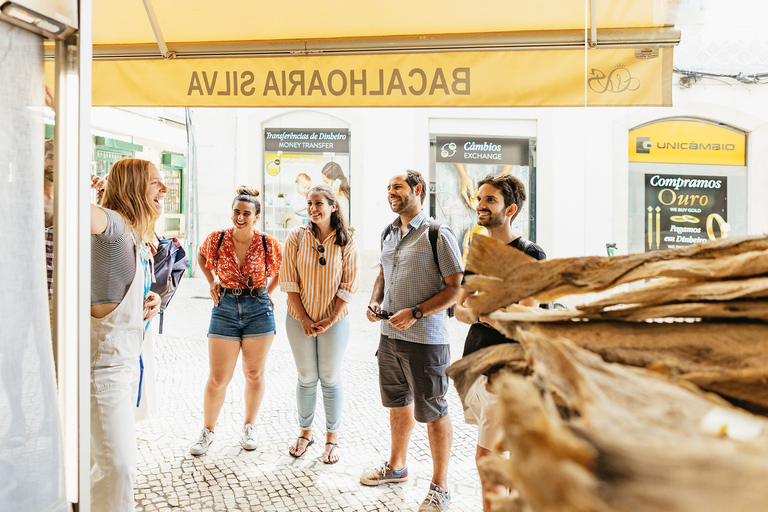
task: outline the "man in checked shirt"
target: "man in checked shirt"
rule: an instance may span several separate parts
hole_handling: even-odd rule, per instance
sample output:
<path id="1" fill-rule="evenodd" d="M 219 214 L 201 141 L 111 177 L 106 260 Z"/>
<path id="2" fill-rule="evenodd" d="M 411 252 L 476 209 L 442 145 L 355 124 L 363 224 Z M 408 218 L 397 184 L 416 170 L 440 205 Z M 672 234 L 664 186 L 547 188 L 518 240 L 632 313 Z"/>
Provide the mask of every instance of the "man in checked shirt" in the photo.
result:
<path id="1" fill-rule="evenodd" d="M 409 170 L 405 174 L 393 177 L 387 186 L 389 206 L 398 216 L 385 230 L 382 237 L 381 269 L 374 286 L 367 317 L 372 323 L 381 320 L 381 337 L 377 354 L 382 405 L 390 409 L 391 451 L 389 459 L 380 466 L 363 474 L 360 480 L 363 485 L 375 485 L 405 481 L 409 477 L 406 462 L 408 443 L 416 421 L 426 423 L 433 462 L 433 473 L 429 493 L 419 508 L 420 512 L 442 512 L 450 503 L 451 495 L 448 490 L 447 475 L 453 432 L 445 396 L 450 385 L 444 371 L 450 362 L 450 352 L 447 309 L 456 302 L 463 274 L 460 251 L 455 235 L 447 225 L 439 226 L 436 248 L 438 265 L 429 238 L 430 220 L 422 209 L 426 191 L 426 182 L 419 172 Z"/>

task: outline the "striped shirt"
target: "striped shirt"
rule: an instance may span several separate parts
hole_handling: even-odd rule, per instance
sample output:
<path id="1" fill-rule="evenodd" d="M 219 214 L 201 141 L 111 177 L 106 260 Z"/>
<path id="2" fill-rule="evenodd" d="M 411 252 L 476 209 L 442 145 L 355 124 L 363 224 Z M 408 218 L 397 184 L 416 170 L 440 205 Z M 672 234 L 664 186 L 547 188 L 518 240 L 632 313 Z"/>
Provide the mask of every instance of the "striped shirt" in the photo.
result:
<path id="1" fill-rule="evenodd" d="M 315 322 L 330 317 L 333 311 L 336 296 L 349 304 L 359 285 L 359 256 L 356 242 L 353 236 L 343 248 L 335 244 L 336 236 L 335 230 L 321 243 L 307 226 L 293 228 L 285 243 L 284 260 L 280 271 L 279 280 L 282 291 L 299 293 L 303 305 L 309 317 Z M 288 311 L 294 319 L 300 319 L 299 315 L 288 300 Z M 346 305 L 340 313 L 342 318 L 349 313 Z M 326 265 L 320 265 L 319 258 L 324 255 L 326 259 Z M 324 248 L 324 253 L 320 254 L 317 249 L 321 244 Z"/>
<path id="2" fill-rule="evenodd" d="M 53 262 L 54 242 L 53 227 L 45 227 L 45 237 L 46 259 L 48 290 L 48 299 L 52 301 L 53 289 Z"/>
<path id="3" fill-rule="evenodd" d="M 124 219 L 117 211 L 101 208 L 107 214 L 107 226 L 102 234 L 91 234 L 91 305 L 107 303 L 120 303 L 127 292 L 135 277 L 136 267 L 135 245 Z"/>
<path id="4" fill-rule="evenodd" d="M 410 221 L 405 236 L 401 234 L 399 216 L 389 227 L 389 233 L 383 241 L 380 263 L 384 273 L 384 297 L 381 308 L 390 313 L 421 304 L 434 296 L 445 287 L 443 276 L 449 276 L 462 271 L 461 255 L 456 237 L 448 225 L 441 225 L 437 242 L 438 268 L 435 263 L 428 232 L 429 223 L 426 213 L 422 211 Z M 449 344 L 448 319 L 447 312 L 444 310 L 438 313 L 418 319 L 409 329 L 399 330 L 384 321 L 380 322 L 382 334 L 394 339 L 424 344 Z"/>

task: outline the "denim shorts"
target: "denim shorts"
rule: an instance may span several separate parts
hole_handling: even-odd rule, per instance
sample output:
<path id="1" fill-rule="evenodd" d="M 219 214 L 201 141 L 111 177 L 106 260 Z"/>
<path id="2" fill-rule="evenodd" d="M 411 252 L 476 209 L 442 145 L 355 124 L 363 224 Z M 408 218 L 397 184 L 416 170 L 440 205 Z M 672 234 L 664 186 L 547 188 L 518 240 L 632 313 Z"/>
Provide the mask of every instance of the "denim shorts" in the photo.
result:
<path id="1" fill-rule="evenodd" d="M 381 398 L 383 407 L 391 408 L 407 406 L 414 402 L 414 418 L 421 423 L 429 423 L 449 415 L 446 397 L 449 387 L 449 381 L 445 371 L 450 362 L 450 344 L 421 344 L 390 338 L 382 334 L 377 354 Z"/>
<path id="2" fill-rule="evenodd" d="M 218 306 L 213 306 L 208 334 L 208 338 L 219 338 L 240 341 L 249 338 L 257 338 L 276 334 L 276 327 L 273 308 L 269 296 L 266 291 L 260 296 L 252 297 L 246 292 L 239 296 L 235 296 L 231 291 L 221 293 Z"/>

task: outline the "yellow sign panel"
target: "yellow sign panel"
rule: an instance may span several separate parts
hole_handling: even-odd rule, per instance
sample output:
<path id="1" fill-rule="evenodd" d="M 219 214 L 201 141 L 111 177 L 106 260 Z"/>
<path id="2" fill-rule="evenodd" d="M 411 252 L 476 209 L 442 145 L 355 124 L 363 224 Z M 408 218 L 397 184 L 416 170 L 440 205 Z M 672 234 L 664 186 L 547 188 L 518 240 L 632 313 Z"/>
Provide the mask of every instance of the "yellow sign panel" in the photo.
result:
<path id="1" fill-rule="evenodd" d="M 408 54 L 199 59 L 93 61 L 93 106 L 306 107 L 465 107 L 671 105 L 672 49 L 662 48 L 657 59 L 637 59 L 634 49 L 589 50 L 585 68 L 584 50 L 457 52 Z"/>
<path id="2" fill-rule="evenodd" d="M 640 162 L 725 165 L 745 166 L 746 142 L 746 135 L 729 128 L 697 120 L 678 120 L 658 122 L 637 128 L 629 132 L 629 161 Z"/>

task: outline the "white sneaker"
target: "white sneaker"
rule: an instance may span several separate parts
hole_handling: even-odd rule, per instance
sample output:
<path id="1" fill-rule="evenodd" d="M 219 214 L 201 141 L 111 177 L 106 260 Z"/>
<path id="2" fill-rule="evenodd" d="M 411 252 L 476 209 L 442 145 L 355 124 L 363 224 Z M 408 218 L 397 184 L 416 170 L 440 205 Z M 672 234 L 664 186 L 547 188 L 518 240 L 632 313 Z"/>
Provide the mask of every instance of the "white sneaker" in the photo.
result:
<path id="1" fill-rule="evenodd" d="M 255 430 L 255 426 L 249 423 L 244 425 L 241 435 L 241 446 L 246 450 L 253 450 L 257 448 L 258 444 L 258 437 Z"/>
<path id="2" fill-rule="evenodd" d="M 201 455 L 206 453 L 209 446 L 213 441 L 215 436 L 214 432 L 213 432 L 206 428 L 205 427 L 202 431 L 198 440 L 196 443 L 191 446 L 190 453 L 193 455 Z"/>

